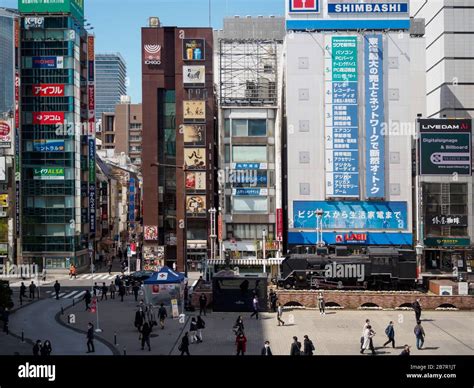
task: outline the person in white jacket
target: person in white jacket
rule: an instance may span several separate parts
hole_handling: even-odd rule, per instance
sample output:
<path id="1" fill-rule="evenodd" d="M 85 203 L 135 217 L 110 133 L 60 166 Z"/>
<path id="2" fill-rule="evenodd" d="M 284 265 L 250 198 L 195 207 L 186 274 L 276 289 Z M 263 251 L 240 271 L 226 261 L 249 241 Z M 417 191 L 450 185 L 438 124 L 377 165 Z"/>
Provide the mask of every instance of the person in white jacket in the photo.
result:
<path id="1" fill-rule="evenodd" d="M 373 343 L 373 337 L 374 337 L 376 333 L 375 332 L 369 324 L 364 331 L 364 341 L 361 348 L 360 353 L 363 354 L 366 349 L 370 349 L 373 355 L 375 355 L 376 354 Z"/>

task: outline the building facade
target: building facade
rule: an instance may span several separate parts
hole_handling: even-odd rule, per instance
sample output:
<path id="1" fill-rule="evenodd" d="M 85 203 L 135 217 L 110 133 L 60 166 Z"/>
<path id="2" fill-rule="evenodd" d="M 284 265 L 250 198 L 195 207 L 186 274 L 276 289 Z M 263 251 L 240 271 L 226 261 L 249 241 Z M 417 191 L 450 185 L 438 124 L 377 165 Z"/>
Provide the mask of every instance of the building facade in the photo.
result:
<path id="1" fill-rule="evenodd" d="M 94 105 L 94 36 L 88 35 L 84 27 L 83 0 L 71 0 L 52 8 L 45 4 L 33 4 L 27 1 L 19 0 L 21 18 L 21 115 L 20 119 L 21 155 L 21 199 L 21 262 L 34 263 L 50 271 L 67 271 L 72 262 L 78 267 L 86 267 L 89 262 L 89 248 L 95 248 L 88 243 L 95 240 L 96 215 Z"/>
<path id="2" fill-rule="evenodd" d="M 180 271 L 201 267 L 214 246 L 215 232 L 211 232 L 210 209 L 215 207 L 214 194 L 216 190 L 215 173 L 215 120 L 213 72 L 213 41 L 212 30 L 208 28 L 191 28 L 161 27 L 157 18 L 150 18 L 150 27 L 142 28 L 143 142 L 142 157 L 143 173 L 144 261 L 159 257 L 162 264 L 174 265 Z"/>
<path id="3" fill-rule="evenodd" d="M 256 271 L 261 272 L 264 259 L 280 256 L 282 244 L 282 229 L 278 230 L 277 217 L 282 217 L 281 190 L 281 149 L 280 145 L 281 131 L 282 100 L 281 96 L 282 84 L 283 43 L 285 36 L 285 19 L 272 17 L 243 18 L 237 17 L 224 19 L 224 29 L 215 32 L 216 62 L 215 82 L 218 87 L 219 115 L 219 186 L 220 200 L 218 224 L 221 253 L 215 262 L 224 264 L 224 251 L 234 265 L 245 266 L 248 272 L 252 266 Z"/>
<path id="4" fill-rule="evenodd" d="M 288 249 L 299 253 L 314 252 L 316 245 L 345 246 L 354 253 L 361 252 L 368 246 L 413 246 L 412 149 L 417 115 L 425 113 L 424 38 L 414 31 L 414 20 L 410 21 L 408 1 L 398 2 L 383 13 L 378 1 L 355 6 L 336 0 L 325 0 L 305 4 L 291 0 L 287 5 L 286 106 L 285 157 L 284 168 L 287 238 Z"/>
<path id="5" fill-rule="evenodd" d="M 105 53 L 96 53 L 96 81 L 97 85 L 96 102 L 96 121 L 101 120 L 103 112 L 114 112 L 116 104 L 120 103 L 120 97 L 127 94 L 127 80 L 126 63 L 120 53 L 113 53 L 109 54 Z"/>

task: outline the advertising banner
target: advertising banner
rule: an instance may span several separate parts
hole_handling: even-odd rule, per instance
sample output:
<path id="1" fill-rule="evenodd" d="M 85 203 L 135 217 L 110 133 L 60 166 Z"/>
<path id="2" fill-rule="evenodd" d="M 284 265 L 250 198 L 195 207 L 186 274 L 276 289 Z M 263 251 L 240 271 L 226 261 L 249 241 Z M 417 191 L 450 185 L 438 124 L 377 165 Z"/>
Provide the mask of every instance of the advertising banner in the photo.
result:
<path id="1" fill-rule="evenodd" d="M 70 13 L 79 20 L 82 20 L 84 16 L 84 0 L 19 0 L 18 3 L 19 11 L 23 13 Z"/>
<path id="2" fill-rule="evenodd" d="M 161 60 L 162 47 L 158 44 L 144 44 L 143 48 L 143 52 L 144 64 L 147 65 L 159 65 L 162 63 Z"/>
<path id="3" fill-rule="evenodd" d="M 34 168 L 34 179 L 37 180 L 64 180 L 65 178 L 65 169 L 63 168 Z"/>
<path id="4" fill-rule="evenodd" d="M 65 114 L 64 112 L 33 112 L 33 124 L 43 125 L 47 125 L 64 124 Z"/>
<path id="5" fill-rule="evenodd" d="M 145 240 L 150 241 L 154 241 L 158 240 L 158 226 L 144 226 L 144 236 Z"/>
<path id="6" fill-rule="evenodd" d="M 206 216 L 206 197 L 203 195 L 187 195 L 186 200 L 186 209 L 187 215 L 194 216 Z"/>
<path id="7" fill-rule="evenodd" d="M 64 152 L 65 148 L 65 141 L 63 140 L 33 140 L 33 150 L 36 152 Z"/>
<path id="8" fill-rule="evenodd" d="M 186 169 L 193 170 L 206 170 L 206 148 L 184 148 L 184 154 Z"/>
<path id="9" fill-rule="evenodd" d="M 359 146 L 358 133 L 359 129 L 358 102 L 358 51 L 357 36 L 326 36 L 325 41 L 325 130 L 326 198 L 341 197 L 359 197 Z"/>
<path id="10" fill-rule="evenodd" d="M 9 148 L 11 147 L 12 135 L 12 129 L 10 123 L 6 121 L 0 121 L 0 148 Z"/>
<path id="11" fill-rule="evenodd" d="M 425 219 L 428 225 L 451 226 L 468 226 L 468 221 L 467 216 L 463 215 L 437 215 L 431 216 L 427 215 Z"/>
<path id="12" fill-rule="evenodd" d="M 187 145 L 205 145 L 205 141 L 206 127 L 205 125 L 183 125 L 184 137 L 184 143 Z"/>
<path id="13" fill-rule="evenodd" d="M 283 209 L 280 208 L 276 210 L 276 233 L 277 241 L 283 241 L 283 226 L 284 228 L 283 221 Z"/>
<path id="14" fill-rule="evenodd" d="M 294 201 L 293 207 L 294 221 L 294 228 L 315 229 L 317 211 L 323 211 L 322 218 L 323 229 L 356 229 L 371 230 L 375 229 L 392 230 L 406 230 L 408 226 L 407 202 L 341 202 L 337 201 L 333 202 L 317 201 Z"/>
<path id="15" fill-rule="evenodd" d="M 205 39 L 183 39 L 183 60 L 188 61 L 198 61 L 205 60 Z"/>
<path id="16" fill-rule="evenodd" d="M 6 159 L 6 157 L 4 156 L 0 156 L 0 180 L 1 182 L 5 182 L 7 179 Z"/>
<path id="17" fill-rule="evenodd" d="M 267 170 L 268 166 L 267 163 L 233 163 L 232 165 L 232 169 L 235 170 Z"/>
<path id="18" fill-rule="evenodd" d="M 206 173 L 204 172 L 186 172 L 186 189 L 188 190 L 205 191 L 206 189 Z"/>
<path id="19" fill-rule="evenodd" d="M 42 57 L 38 56 L 34 56 L 33 58 L 32 56 L 32 67 L 34 68 L 45 69 L 63 69 L 64 67 L 64 58 L 61 56 L 55 57 L 57 56 L 46 56 Z"/>
<path id="20" fill-rule="evenodd" d="M 233 189 L 233 196 L 268 196 L 268 189 L 264 189 L 244 188 L 236 188 L 238 189 Z"/>
<path id="21" fill-rule="evenodd" d="M 366 131 L 366 197 L 373 199 L 383 199 L 385 196 L 385 139 L 382 131 L 385 119 L 384 106 L 383 42 L 383 38 L 381 34 L 375 35 L 367 35 L 365 38 L 365 87 L 366 115 L 365 119 Z"/>
<path id="22" fill-rule="evenodd" d="M 205 87 L 205 66 L 183 66 L 183 81 L 184 87 Z"/>
<path id="23" fill-rule="evenodd" d="M 89 155 L 89 226 L 90 224 L 89 231 L 92 234 L 96 232 L 96 173 L 95 162 L 96 164 L 95 139 L 90 137 L 88 141 Z"/>
<path id="24" fill-rule="evenodd" d="M 8 194 L 0 194 L 0 207 L 8 207 Z"/>
<path id="25" fill-rule="evenodd" d="M 292 13 L 319 13 L 320 11 L 319 4 L 320 0 L 286 0 L 289 1 L 289 12 Z"/>
<path id="26" fill-rule="evenodd" d="M 470 244 L 470 239 L 468 238 L 460 238 L 440 237 L 435 237 L 431 238 L 427 238 L 423 241 L 426 246 L 437 247 L 448 247 L 469 246 Z"/>
<path id="27" fill-rule="evenodd" d="M 34 96 L 45 97 L 60 97 L 64 96 L 65 90 L 65 85 L 63 84 L 35 84 L 32 86 L 33 94 Z"/>
<path id="28" fill-rule="evenodd" d="M 227 179 L 226 177 L 226 182 L 233 184 L 234 187 L 246 187 L 250 186 L 253 187 L 267 187 L 268 179 L 268 175 L 266 170 L 262 171 L 256 170 L 234 170 L 229 173 Z"/>
<path id="29" fill-rule="evenodd" d="M 25 29 L 35 29 L 44 28 L 44 17 L 25 17 L 24 20 Z"/>
<path id="30" fill-rule="evenodd" d="M 15 128 L 19 130 L 20 120 L 20 111 L 19 107 L 20 93 L 20 75 L 18 69 L 15 73 Z"/>
<path id="31" fill-rule="evenodd" d="M 188 99 L 183 102 L 183 118 L 185 122 L 205 122 L 206 118 L 206 101 L 196 100 L 189 101 Z"/>
<path id="32" fill-rule="evenodd" d="M 363 3 L 351 2 L 349 3 L 328 3 L 328 13 L 331 14 L 365 14 L 369 13 L 378 14 L 393 14 L 408 13 L 408 2 L 389 2 Z"/>

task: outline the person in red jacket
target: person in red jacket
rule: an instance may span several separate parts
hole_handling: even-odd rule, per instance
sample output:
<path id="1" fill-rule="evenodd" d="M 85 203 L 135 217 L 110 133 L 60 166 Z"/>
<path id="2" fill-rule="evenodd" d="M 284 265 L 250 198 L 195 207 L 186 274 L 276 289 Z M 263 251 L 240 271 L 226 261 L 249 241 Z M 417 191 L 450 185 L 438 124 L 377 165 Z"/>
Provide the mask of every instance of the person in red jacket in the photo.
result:
<path id="1" fill-rule="evenodd" d="M 244 334 L 242 332 L 236 337 L 237 355 L 245 355 L 246 350 L 246 346 L 247 340 Z"/>

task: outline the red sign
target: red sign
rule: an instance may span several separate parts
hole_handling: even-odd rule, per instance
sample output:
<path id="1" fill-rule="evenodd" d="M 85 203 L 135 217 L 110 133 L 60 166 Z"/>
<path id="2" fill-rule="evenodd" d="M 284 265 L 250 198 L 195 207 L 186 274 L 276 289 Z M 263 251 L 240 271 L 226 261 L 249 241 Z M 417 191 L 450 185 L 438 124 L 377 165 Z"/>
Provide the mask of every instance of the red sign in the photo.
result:
<path id="1" fill-rule="evenodd" d="M 276 225 L 277 229 L 276 232 L 277 240 L 279 241 L 283 241 L 283 211 L 280 207 L 280 209 L 277 209 L 277 215 L 276 213 L 277 219 Z"/>
<path id="2" fill-rule="evenodd" d="M 10 126 L 8 123 L 9 122 L 1 121 L 0 122 L 0 137 L 9 136 L 11 131 Z"/>
<path id="3" fill-rule="evenodd" d="M 64 92 L 65 88 L 63 84 L 36 84 L 34 85 L 33 86 L 33 95 L 36 96 L 44 97 L 51 96 L 60 97 L 64 96 Z"/>
<path id="4" fill-rule="evenodd" d="M 93 61 L 95 60 L 94 45 L 94 37 L 93 35 L 89 35 L 87 40 L 88 56 L 88 61 Z"/>
<path id="5" fill-rule="evenodd" d="M 223 225 L 222 214 L 219 214 L 218 217 L 218 241 L 223 241 Z"/>
<path id="6" fill-rule="evenodd" d="M 345 241 L 348 242 L 366 242 L 367 240 L 367 234 L 363 233 L 350 233 L 345 235 Z"/>
<path id="7" fill-rule="evenodd" d="M 97 308 L 97 299 L 95 296 L 92 300 L 91 305 L 91 313 L 95 313 Z"/>
<path id="8" fill-rule="evenodd" d="M 289 0 L 290 2 L 290 12 L 319 12 L 319 0 Z"/>
<path id="9" fill-rule="evenodd" d="M 62 124 L 64 123 L 65 112 L 33 112 L 33 124 L 47 125 Z"/>
<path id="10" fill-rule="evenodd" d="M 89 117 L 91 116 L 91 112 L 92 112 L 92 116 L 94 116 L 95 104 L 95 87 L 93 84 L 89 84 L 88 88 L 89 94 L 88 102 L 89 110 Z"/>
<path id="11" fill-rule="evenodd" d="M 162 47 L 158 44 L 145 44 L 143 47 L 143 52 L 144 64 L 147 65 L 160 65 L 161 63 L 161 55 Z"/>
<path id="12" fill-rule="evenodd" d="M 20 85 L 20 78 L 19 73 L 20 72 L 16 71 L 15 76 L 15 128 L 19 128 L 19 119 L 20 115 L 19 111 Z"/>
<path id="13" fill-rule="evenodd" d="M 20 34 L 19 19 L 15 19 L 15 39 L 15 48 L 19 48 L 19 44 L 20 38 L 19 39 Z"/>

